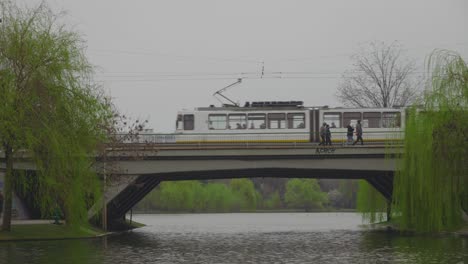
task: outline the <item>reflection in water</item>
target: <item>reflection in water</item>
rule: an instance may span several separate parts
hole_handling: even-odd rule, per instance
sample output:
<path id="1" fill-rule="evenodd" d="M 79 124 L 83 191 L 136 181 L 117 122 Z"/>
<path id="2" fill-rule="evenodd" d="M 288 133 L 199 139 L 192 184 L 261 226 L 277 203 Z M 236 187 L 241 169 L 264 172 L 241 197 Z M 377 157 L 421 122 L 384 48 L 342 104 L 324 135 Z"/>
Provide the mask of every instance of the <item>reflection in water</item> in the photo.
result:
<path id="1" fill-rule="evenodd" d="M 408 236 L 378 232 L 359 230 L 360 216 L 352 213 L 329 214 L 323 213 L 283 213 L 281 214 L 222 214 L 178 215 L 139 215 L 136 220 L 149 225 L 140 229 L 100 239 L 33 242 L 0 243 L 0 263 L 182 263 L 468 263 L 468 239 L 450 236 Z"/>
<path id="2" fill-rule="evenodd" d="M 361 250 L 368 252 L 374 252 L 374 255 L 388 256 L 392 256 L 392 263 L 398 263 L 402 262 L 409 263 L 468 263 L 468 239 L 447 235 L 421 235 L 417 236 L 411 235 L 405 235 L 397 233 L 369 232 L 363 235 L 362 247 Z"/>
<path id="3" fill-rule="evenodd" d="M 59 263 L 68 263 L 72 264 L 87 263 L 99 263 L 103 261 L 100 249 L 95 247 L 89 240 L 54 240 L 52 241 L 13 242 L 0 243 L 0 263 L 36 263 L 40 264 Z"/>

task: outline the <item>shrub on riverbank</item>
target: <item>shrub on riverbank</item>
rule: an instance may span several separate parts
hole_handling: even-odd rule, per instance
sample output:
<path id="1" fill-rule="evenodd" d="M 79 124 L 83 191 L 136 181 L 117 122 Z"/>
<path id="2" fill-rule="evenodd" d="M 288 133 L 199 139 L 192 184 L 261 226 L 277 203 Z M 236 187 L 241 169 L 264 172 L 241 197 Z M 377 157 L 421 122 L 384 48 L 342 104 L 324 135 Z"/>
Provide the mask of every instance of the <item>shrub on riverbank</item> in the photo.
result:
<path id="1" fill-rule="evenodd" d="M 277 190 L 267 197 L 263 197 L 255 188 L 253 182 L 249 179 L 234 179 L 227 182 L 208 182 L 204 183 L 197 181 L 164 182 L 140 202 L 135 208 L 135 210 L 142 211 L 193 212 L 227 212 L 254 211 L 258 209 L 279 210 L 287 209 L 304 210 L 322 210 L 327 204 L 328 200 L 327 193 L 322 192 L 316 180 L 308 179 L 295 179 L 287 181 L 286 192 L 282 198 Z"/>

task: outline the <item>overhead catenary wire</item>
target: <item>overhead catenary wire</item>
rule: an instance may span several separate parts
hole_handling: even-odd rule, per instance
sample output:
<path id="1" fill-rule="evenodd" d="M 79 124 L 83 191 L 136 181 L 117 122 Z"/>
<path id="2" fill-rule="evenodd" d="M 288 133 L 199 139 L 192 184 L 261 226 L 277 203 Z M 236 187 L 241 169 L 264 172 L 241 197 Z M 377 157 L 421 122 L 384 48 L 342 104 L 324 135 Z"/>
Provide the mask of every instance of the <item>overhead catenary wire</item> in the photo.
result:
<path id="1" fill-rule="evenodd" d="M 185 77 L 208 76 L 231 76 L 254 75 L 264 76 L 273 75 L 340 75 L 340 76 L 348 74 L 357 73 L 361 73 L 365 71 L 353 70 L 346 70 L 342 72 L 310 71 L 274 71 L 270 72 L 264 71 L 260 72 L 234 72 L 230 73 L 210 72 L 166 72 L 162 73 L 158 72 L 109 72 L 102 74 L 98 74 L 98 76 L 103 77 L 117 78 L 124 77 Z M 427 73 L 424 71 L 414 71 L 409 74 L 422 74 Z"/>
<path id="2" fill-rule="evenodd" d="M 97 79 L 97 81 L 104 82 L 154 82 L 175 81 L 200 81 L 223 80 L 233 80 L 233 78 L 227 77 L 221 77 L 217 78 L 213 77 L 214 78 L 172 78 L 138 79 Z M 300 79 L 308 80 L 319 79 L 348 79 L 353 77 L 339 76 L 341 77 L 335 76 L 265 76 L 261 77 L 259 76 L 257 77 L 244 77 L 241 79 L 248 80 L 274 79 L 283 79 L 287 80 Z M 422 75 L 416 77 L 423 77 Z"/>
<path id="3" fill-rule="evenodd" d="M 123 50 L 101 49 L 90 49 L 89 52 L 97 55 L 105 53 L 112 55 L 119 54 L 128 55 L 149 56 L 147 55 L 156 56 L 171 57 L 178 58 L 196 60 L 224 61 L 229 62 L 244 63 L 261 64 L 262 62 L 261 60 L 237 58 L 214 57 L 210 56 L 190 55 L 185 55 L 173 54 L 155 51 L 130 50 Z"/>
<path id="4" fill-rule="evenodd" d="M 162 74 L 158 73 L 130 74 L 124 74 L 112 75 L 106 74 L 98 75 L 97 79 L 102 81 L 121 82 L 141 82 L 164 81 L 204 80 L 226 80 L 242 78 L 243 79 L 340 79 L 353 78 L 355 74 L 361 73 L 363 71 L 345 71 L 344 73 L 334 72 L 328 72 L 322 71 L 318 72 L 298 71 L 284 71 L 268 72 L 262 71 L 261 73 L 255 72 L 244 72 L 222 73 L 217 72 L 213 73 L 205 72 L 193 73 L 166 73 Z M 415 71 L 410 74 L 416 77 L 424 77 L 427 72 Z"/>
<path id="5" fill-rule="evenodd" d="M 178 57 L 199 60 L 218 60 L 236 62 L 249 62 L 259 64 L 260 68 L 258 72 L 254 71 L 238 72 L 153 72 L 149 71 L 143 72 L 127 72 L 123 71 L 119 72 L 101 72 L 96 74 L 97 80 L 104 82 L 150 82 L 173 81 L 197 81 L 220 80 L 229 80 L 241 78 L 244 79 L 331 79 L 342 79 L 353 78 L 354 74 L 358 74 L 364 72 L 359 70 L 348 70 L 344 69 L 339 71 L 265 71 L 265 60 L 247 60 L 239 58 L 222 58 L 199 56 L 191 56 L 167 54 L 159 52 L 116 50 L 99 50 L 103 52 L 144 55 L 158 55 Z M 428 71 L 413 71 L 408 74 L 418 78 L 428 76 Z M 321 55 L 315 57 L 333 57 L 349 55 L 350 54 L 340 54 L 336 55 Z M 290 59 L 280 59 L 276 61 L 286 61 Z M 311 58 L 301 58 L 306 60 Z"/>
<path id="6" fill-rule="evenodd" d="M 242 57 L 232 58 L 208 56 L 196 55 L 182 55 L 150 50 L 140 50 L 134 49 L 130 50 L 120 49 L 89 49 L 88 52 L 97 55 L 114 55 L 119 54 L 123 55 L 152 56 L 158 56 L 178 58 L 192 60 L 201 60 L 218 61 L 242 63 L 260 64 L 264 65 L 266 59 L 261 59 L 249 57 Z M 275 62 L 302 62 L 319 59 L 323 59 L 345 57 L 350 57 L 356 53 L 352 53 L 344 52 L 342 53 L 310 56 L 283 58 L 275 58 L 269 59 L 266 61 Z M 446 45 L 464 46 L 468 45 L 468 42 L 458 42 L 454 43 L 445 43 L 433 46 L 423 45 L 416 47 L 408 47 L 401 49 L 405 51 L 419 49 L 423 48 L 428 49 L 434 49 L 434 46 L 448 46 Z"/>

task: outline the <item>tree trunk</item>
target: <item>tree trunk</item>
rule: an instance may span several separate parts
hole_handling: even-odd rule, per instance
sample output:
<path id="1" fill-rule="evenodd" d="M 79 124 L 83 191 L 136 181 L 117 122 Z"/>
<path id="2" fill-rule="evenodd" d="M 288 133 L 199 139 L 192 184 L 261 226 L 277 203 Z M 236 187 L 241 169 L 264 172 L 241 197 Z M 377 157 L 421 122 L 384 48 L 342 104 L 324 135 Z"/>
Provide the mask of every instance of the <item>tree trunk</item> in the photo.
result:
<path id="1" fill-rule="evenodd" d="M 6 171 L 4 181 L 4 203 L 2 231 L 11 231 L 12 206 L 12 197 L 14 188 L 13 177 L 13 156 L 12 147 L 7 144 L 4 144 L 5 153 L 6 167 Z"/>

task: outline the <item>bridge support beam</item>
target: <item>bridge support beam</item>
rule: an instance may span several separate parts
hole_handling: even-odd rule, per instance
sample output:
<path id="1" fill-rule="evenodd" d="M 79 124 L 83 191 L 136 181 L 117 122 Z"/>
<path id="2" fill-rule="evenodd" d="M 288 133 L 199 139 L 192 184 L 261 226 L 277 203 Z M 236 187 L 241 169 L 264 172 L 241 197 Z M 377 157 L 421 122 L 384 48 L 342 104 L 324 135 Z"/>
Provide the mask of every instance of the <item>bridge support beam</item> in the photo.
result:
<path id="1" fill-rule="evenodd" d="M 393 175 L 390 175 L 386 174 L 388 175 L 383 175 L 371 177 L 366 178 L 367 182 L 371 185 L 384 196 L 387 200 L 391 202 L 392 198 L 393 190 Z"/>
<path id="2" fill-rule="evenodd" d="M 391 214 L 392 214 L 391 210 L 393 190 L 393 175 L 391 174 L 386 174 L 388 175 L 383 175 L 378 177 L 366 178 L 367 182 L 371 185 L 385 197 L 387 201 L 387 221 L 391 221 Z"/>
<path id="3" fill-rule="evenodd" d="M 119 229 L 119 227 L 125 219 L 125 214 L 132 209 L 132 207 L 140 201 L 152 190 L 161 182 L 160 178 L 149 175 L 143 175 L 138 177 L 132 182 L 122 191 L 113 199 L 107 204 L 107 217 L 108 225 L 111 230 Z"/>

